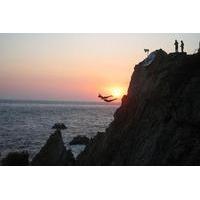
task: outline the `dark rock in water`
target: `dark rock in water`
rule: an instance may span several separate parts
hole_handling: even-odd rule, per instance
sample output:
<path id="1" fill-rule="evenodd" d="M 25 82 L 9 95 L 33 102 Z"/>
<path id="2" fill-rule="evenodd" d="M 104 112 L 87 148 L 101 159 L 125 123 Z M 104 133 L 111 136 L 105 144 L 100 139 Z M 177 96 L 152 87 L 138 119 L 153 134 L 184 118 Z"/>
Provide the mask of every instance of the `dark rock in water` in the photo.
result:
<path id="1" fill-rule="evenodd" d="M 54 124 L 55 125 L 51 128 L 53 129 L 62 130 L 63 129 L 67 129 L 67 128 L 64 123 L 58 123 Z"/>
<path id="2" fill-rule="evenodd" d="M 75 160 L 71 151 L 72 150 L 66 150 L 66 148 L 64 145 L 64 144 L 61 133 L 59 130 L 57 130 L 51 135 L 50 136 L 46 143 L 42 148 L 38 154 L 34 157 L 31 163 L 32 165 L 43 166 L 55 166 L 70 165 L 74 165 Z"/>
<path id="3" fill-rule="evenodd" d="M 80 135 L 73 138 L 73 140 L 68 144 L 73 145 L 87 145 L 89 142 L 89 138 L 85 137 L 87 136 L 82 136 Z"/>
<path id="4" fill-rule="evenodd" d="M 1 164 L 4 166 L 25 166 L 29 165 L 29 156 L 28 152 L 24 151 L 22 152 L 12 152 L 8 153 L 8 155 L 6 157 L 2 159 Z"/>
<path id="5" fill-rule="evenodd" d="M 200 165 L 200 73 L 200 54 L 188 55 L 182 53 L 168 54 L 162 50 L 153 51 L 154 56 L 135 66 L 134 72 L 132 76 L 127 95 L 123 97 L 122 104 L 114 115 L 114 120 L 104 134 L 97 134 L 97 135 L 77 158 L 77 164 L 82 165 Z"/>

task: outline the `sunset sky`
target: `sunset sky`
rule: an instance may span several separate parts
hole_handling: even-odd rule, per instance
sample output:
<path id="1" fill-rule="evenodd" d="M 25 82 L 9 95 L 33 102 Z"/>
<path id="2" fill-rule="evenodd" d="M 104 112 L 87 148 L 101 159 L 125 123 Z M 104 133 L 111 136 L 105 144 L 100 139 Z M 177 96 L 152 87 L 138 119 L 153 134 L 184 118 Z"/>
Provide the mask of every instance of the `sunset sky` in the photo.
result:
<path id="1" fill-rule="evenodd" d="M 148 48 L 152 51 L 161 48 L 168 52 L 173 52 L 174 48 L 173 44 L 175 39 L 185 41 L 185 51 L 191 54 L 198 48 L 200 38 L 200 34 L 0 34 L 0 99 L 14 99 L 53 100 L 100 101 L 97 97 L 98 93 L 105 95 L 112 94 L 119 96 L 126 92 L 135 63 L 136 64 L 145 58 L 144 48 Z"/>

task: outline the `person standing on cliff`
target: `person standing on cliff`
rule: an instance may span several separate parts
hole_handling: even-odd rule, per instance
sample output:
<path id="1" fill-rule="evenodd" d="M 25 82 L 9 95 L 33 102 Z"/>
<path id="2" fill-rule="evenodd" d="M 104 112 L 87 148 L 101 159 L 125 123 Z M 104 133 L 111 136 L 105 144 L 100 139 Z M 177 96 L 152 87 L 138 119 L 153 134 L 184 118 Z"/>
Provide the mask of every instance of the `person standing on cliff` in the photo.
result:
<path id="1" fill-rule="evenodd" d="M 176 39 L 174 44 L 175 46 L 175 51 L 177 54 L 178 50 L 178 41 Z"/>
<path id="2" fill-rule="evenodd" d="M 182 54 L 184 51 L 184 44 L 182 40 L 181 41 L 181 46 L 180 44 L 181 50 Z"/>

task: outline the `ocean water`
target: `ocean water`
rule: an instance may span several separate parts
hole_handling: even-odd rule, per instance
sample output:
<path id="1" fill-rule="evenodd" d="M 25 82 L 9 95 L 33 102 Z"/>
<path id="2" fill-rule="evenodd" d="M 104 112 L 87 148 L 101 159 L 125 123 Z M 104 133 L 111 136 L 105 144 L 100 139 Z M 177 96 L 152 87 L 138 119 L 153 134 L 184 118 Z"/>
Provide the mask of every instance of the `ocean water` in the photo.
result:
<path id="1" fill-rule="evenodd" d="M 49 136 L 54 131 L 52 127 L 55 123 L 60 122 L 64 123 L 68 128 L 62 131 L 63 139 L 66 147 L 70 148 L 69 142 L 77 135 L 85 135 L 91 138 L 95 136 L 98 131 L 104 131 L 113 119 L 113 115 L 115 111 L 120 105 L 114 105 L 101 103 L 79 102 L 67 102 L 45 101 L 22 101 L 0 100 L 0 149 L 1 157 L 12 151 L 19 151 L 28 150 L 31 159 L 36 154 L 45 143 Z M 71 148 L 74 154 L 76 154 L 84 147 L 75 145 Z"/>

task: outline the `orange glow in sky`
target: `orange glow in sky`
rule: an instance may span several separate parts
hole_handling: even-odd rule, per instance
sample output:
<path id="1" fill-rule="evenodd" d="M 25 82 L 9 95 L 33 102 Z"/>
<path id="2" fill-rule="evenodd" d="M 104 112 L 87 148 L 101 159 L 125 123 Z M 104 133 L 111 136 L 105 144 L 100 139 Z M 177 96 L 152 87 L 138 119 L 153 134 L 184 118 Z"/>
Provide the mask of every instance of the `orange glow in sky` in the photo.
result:
<path id="1" fill-rule="evenodd" d="M 98 97 L 98 93 L 105 95 L 112 95 L 120 101 L 123 95 L 126 94 L 130 79 L 134 69 L 134 65 L 143 60 L 146 56 L 143 49 L 148 48 L 152 51 L 162 47 L 165 51 L 170 52 L 174 51 L 173 43 L 175 39 L 183 39 L 185 43 L 185 48 L 189 53 L 194 51 L 198 47 L 198 43 L 200 34 L 0 34 L 0 98 L 7 99 L 59 100 L 80 101 L 101 101 Z"/>
<path id="2" fill-rule="evenodd" d="M 121 98 L 124 94 L 123 90 L 119 87 L 116 87 L 112 89 L 111 94 L 116 98 Z"/>
<path id="3" fill-rule="evenodd" d="M 123 96 L 124 95 L 125 95 L 127 90 L 125 86 L 124 87 L 120 86 L 111 86 L 104 89 L 105 92 L 103 93 L 106 95 L 111 95 L 114 97 L 112 98 L 117 98 L 118 101 L 120 101 Z"/>

